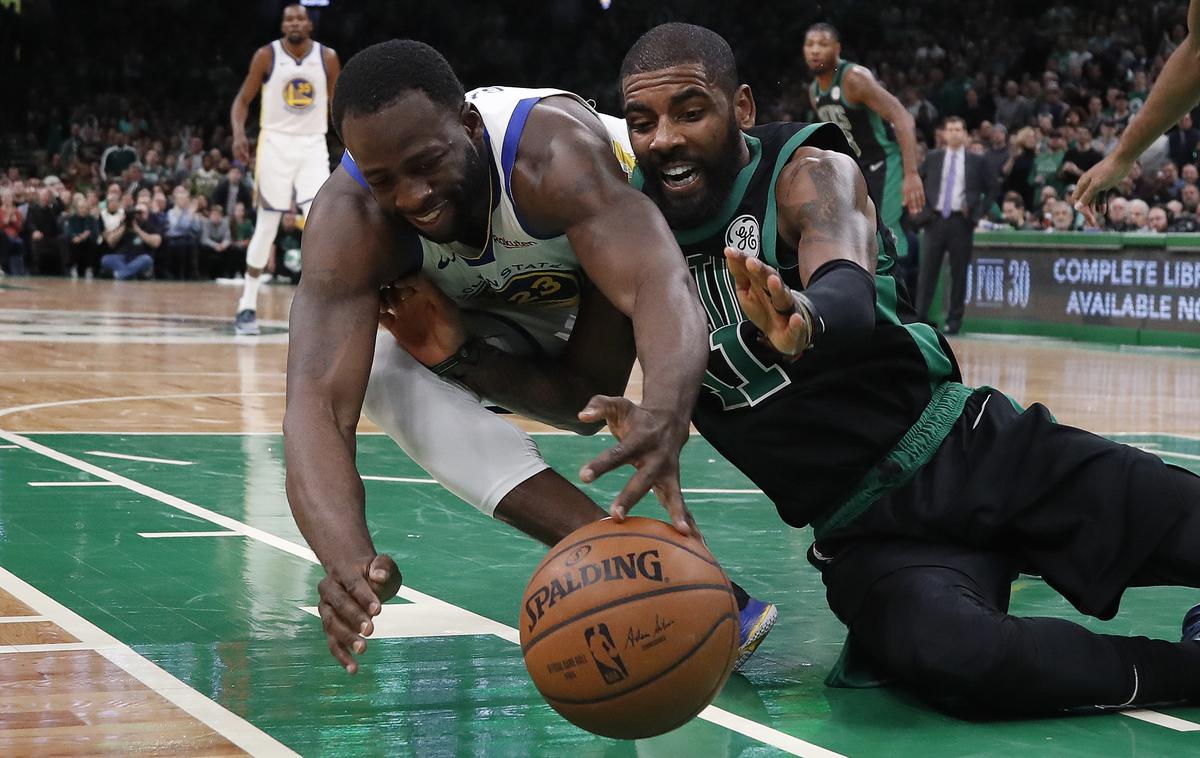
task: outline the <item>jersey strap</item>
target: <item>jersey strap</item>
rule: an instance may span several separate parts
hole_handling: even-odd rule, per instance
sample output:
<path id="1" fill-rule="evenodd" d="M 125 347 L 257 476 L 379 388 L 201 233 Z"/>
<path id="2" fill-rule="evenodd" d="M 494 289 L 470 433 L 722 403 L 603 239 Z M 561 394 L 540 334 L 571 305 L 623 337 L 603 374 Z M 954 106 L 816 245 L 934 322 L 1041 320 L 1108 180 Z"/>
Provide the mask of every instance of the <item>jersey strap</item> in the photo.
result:
<path id="1" fill-rule="evenodd" d="M 362 174 L 353 158 L 347 148 L 344 152 L 340 162 L 341 167 L 361 186 L 365 189 L 369 191 L 369 187 Z"/>

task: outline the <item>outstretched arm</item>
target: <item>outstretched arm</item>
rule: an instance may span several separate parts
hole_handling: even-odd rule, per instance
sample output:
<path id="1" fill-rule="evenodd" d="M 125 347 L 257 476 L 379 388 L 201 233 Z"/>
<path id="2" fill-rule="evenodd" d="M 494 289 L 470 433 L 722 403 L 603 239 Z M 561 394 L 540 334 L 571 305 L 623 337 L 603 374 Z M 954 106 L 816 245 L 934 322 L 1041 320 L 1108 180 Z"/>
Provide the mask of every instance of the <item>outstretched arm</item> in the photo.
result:
<path id="1" fill-rule="evenodd" d="M 513 173 L 513 193 L 526 220 L 543 233 L 565 233 L 588 276 L 619 311 L 632 319 L 637 352 L 645 377 L 643 401 L 640 407 L 616 397 L 596 395 L 579 416 L 588 423 L 605 420 L 621 442 L 585 466 L 580 477 L 589 482 L 606 472 L 629 462 L 639 469 L 612 504 L 611 511 L 618 520 L 651 488 L 670 513 L 677 530 L 691 532 L 679 484 L 679 451 L 688 438 L 691 417 L 707 359 L 706 321 L 681 252 L 663 218 L 650 200 L 629 185 L 600 122 L 590 110 L 575 101 L 556 97 L 553 104 L 544 102 L 531 111 Z"/>
<path id="2" fill-rule="evenodd" d="M 387 279 L 392 237 L 378 211 L 343 194 L 345 185 L 354 181 L 339 173 L 326 184 L 313 204 L 303 240 L 306 269 L 292 304 L 287 369 L 287 404 L 284 422 L 284 439 L 287 468 L 286 489 L 294 519 L 328 574 L 320 584 L 320 612 L 330 651 L 351 674 L 358 670 L 352 654 L 366 650 L 365 637 L 373 631 L 372 618 L 400 586 L 401 575 L 389 556 L 377 555 L 365 521 L 365 493 L 355 465 L 355 434 L 371 366 L 377 321 L 379 284 Z"/>
<path id="3" fill-rule="evenodd" d="M 592 284 L 584 285 L 575 322 L 564 353 L 558 356 L 524 357 L 513 355 L 475 338 L 469 339 L 456 305 L 427 279 L 419 275 L 385 288 L 380 321 L 410 354 L 437 372 L 461 382 L 482 397 L 529 418 L 582 434 L 593 434 L 603 428 L 603 421 L 583 422 L 577 415 L 594 394 L 618 396 L 625 392 L 635 354 L 631 323 Z"/>
<path id="4" fill-rule="evenodd" d="M 902 189 L 905 206 L 910 214 L 917 214 L 923 209 L 925 202 L 924 188 L 918 173 L 917 144 L 914 119 L 900 101 L 880 84 L 868 70 L 860 66 L 855 66 L 842 78 L 846 97 L 849 101 L 862 103 L 892 125 L 900 148 L 904 172 Z"/>
<path id="5" fill-rule="evenodd" d="M 1110 154 L 1080 177 L 1075 190 L 1075 209 L 1082 211 L 1091 225 L 1097 225 L 1098 198 L 1102 192 L 1115 186 L 1122 181 L 1129 172 L 1135 160 L 1167 129 L 1179 120 L 1200 101 L 1200 40 L 1196 39 L 1200 31 L 1200 0 L 1191 0 L 1188 13 L 1188 36 L 1170 56 L 1143 106 L 1121 136 L 1116 147 Z"/>
<path id="6" fill-rule="evenodd" d="M 844 154 L 812 148 L 800 148 L 780 175 L 776 188 L 781 237 L 797 245 L 800 278 L 805 288 L 801 293 L 788 288 L 774 269 L 755 258 L 748 258 L 727 247 L 726 256 L 735 281 L 738 299 L 748 318 L 760 329 L 773 348 L 784 356 L 794 357 L 815 346 L 827 351 L 851 348 L 871 335 L 874 325 L 875 211 L 856 163 Z"/>

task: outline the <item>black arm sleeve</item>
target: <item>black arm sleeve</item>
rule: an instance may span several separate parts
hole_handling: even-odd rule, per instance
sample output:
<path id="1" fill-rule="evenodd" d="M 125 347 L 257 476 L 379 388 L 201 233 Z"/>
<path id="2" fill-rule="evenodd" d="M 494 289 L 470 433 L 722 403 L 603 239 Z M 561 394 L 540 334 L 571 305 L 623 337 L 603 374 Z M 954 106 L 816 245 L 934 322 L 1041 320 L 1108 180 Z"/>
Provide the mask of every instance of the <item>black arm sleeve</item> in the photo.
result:
<path id="1" fill-rule="evenodd" d="M 814 272 L 807 288 L 799 295 L 806 300 L 812 316 L 813 328 L 812 345 L 824 352 L 835 352 L 851 347 L 867 339 L 873 332 L 875 321 L 875 303 L 876 295 L 874 277 L 862 267 L 848 260 L 840 259 L 825 263 Z"/>

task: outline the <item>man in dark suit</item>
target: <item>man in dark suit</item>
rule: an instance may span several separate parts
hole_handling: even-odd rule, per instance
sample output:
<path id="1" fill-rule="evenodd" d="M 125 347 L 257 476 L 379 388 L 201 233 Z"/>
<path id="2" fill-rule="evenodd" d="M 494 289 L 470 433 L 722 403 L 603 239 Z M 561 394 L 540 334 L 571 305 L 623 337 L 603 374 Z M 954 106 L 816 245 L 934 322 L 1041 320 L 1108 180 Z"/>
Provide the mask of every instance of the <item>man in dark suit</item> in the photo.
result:
<path id="1" fill-rule="evenodd" d="M 919 318 L 927 322 L 943 258 L 949 251 L 951 276 L 951 302 L 945 328 L 946 334 L 957 334 L 961 327 L 966 291 L 966 282 L 975 225 L 985 212 L 989 186 L 984 159 L 966 150 L 967 134 L 963 119 L 954 116 L 944 119 L 943 130 L 946 147 L 929 152 L 919 171 L 928 201 L 923 215 L 924 227 L 918 286 L 917 308 Z"/>
<path id="2" fill-rule="evenodd" d="M 210 204 L 222 206 L 226 214 L 226 218 L 232 218 L 234 208 L 238 202 L 244 203 L 247 208 L 253 207 L 251 188 L 244 179 L 240 167 L 235 165 L 230 168 L 226 177 L 218 183 L 210 199 Z"/>

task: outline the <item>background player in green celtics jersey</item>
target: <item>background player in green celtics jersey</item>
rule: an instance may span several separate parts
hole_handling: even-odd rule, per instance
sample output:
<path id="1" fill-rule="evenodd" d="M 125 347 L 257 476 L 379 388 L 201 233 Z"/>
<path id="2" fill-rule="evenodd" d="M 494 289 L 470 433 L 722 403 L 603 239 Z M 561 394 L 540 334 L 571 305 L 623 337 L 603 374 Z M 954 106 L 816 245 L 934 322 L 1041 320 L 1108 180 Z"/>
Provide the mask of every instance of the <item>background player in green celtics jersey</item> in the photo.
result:
<path id="1" fill-rule="evenodd" d="M 1023 411 L 996 389 L 963 387 L 948 344 L 916 317 L 878 264 L 873 207 L 841 132 L 825 125 L 755 124 L 750 88 L 738 84 L 732 53 L 722 38 L 703 28 L 670 23 L 649 31 L 626 54 L 621 81 L 632 145 L 647 192 L 661 206 L 681 246 L 706 308 L 712 351 L 694 421 L 703 435 L 772 499 L 784 522 L 816 530 L 810 557 L 823 574 L 829 605 L 850 630 L 848 649 L 831 682 L 850 683 L 846 663 L 857 660 L 946 707 L 1024 714 L 1200 700 L 1200 607 L 1187 614 L 1181 642 L 1098 634 L 1063 619 L 1014 617 L 1007 613 L 1011 580 L 1021 571 L 1038 575 L 1087 615 L 1111 619 L 1126 587 L 1153 584 L 1200 586 L 1200 478 L 1142 451 L 1055 422 L 1040 404 Z"/>
<path id="2" fill-rule="evenodd" d="M 814 76 L 810 89 L 810 101 L 820 120 L 833 122 L 843 129 L 853 149 L 882 222 L 895 235 L 897 258 L 909 258 L 908 241 L 900 225 L 903 210 L 914 216 L 924 208 L 925 200 L 924 190 L 918 172 L 917 144 L 914 120 L 898 99 L 886 90 L 865 67 L 841 59 L 840 34 L 831 24 L 817 23 L 807 29 L 804 44 L 805 63 Z"/>

